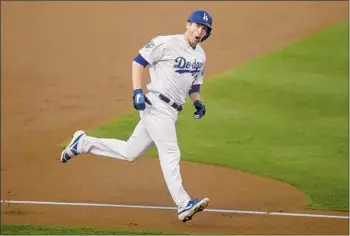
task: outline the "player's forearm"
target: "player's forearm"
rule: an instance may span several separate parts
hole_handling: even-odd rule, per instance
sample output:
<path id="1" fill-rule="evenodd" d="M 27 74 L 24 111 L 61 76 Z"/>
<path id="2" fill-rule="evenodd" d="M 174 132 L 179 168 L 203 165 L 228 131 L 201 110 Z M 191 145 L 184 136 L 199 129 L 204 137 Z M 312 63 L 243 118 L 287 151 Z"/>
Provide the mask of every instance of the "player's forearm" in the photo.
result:
<path id="1" fill-rule="evenodd" d="M 191 92 L 190 97 L 192 101 L 199 100 L 200 100 L 200 94 L 195 92 L 193 93 L 192 94 Z"/>
<path id="2" fill-rule="evenodd" d="M 132 73 L 133 89 L 138 89 L 142 88 L 142 80 L 144 69 L 144 67 L 138 63 L 134 61 L 133 60 L 132 67 Z"/>

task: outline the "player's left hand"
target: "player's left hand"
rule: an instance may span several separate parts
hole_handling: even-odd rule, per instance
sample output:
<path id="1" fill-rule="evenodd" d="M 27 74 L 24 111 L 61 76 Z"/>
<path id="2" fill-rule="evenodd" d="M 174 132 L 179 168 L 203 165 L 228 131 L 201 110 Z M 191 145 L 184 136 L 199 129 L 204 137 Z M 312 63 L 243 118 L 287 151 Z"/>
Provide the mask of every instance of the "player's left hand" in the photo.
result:
<path id="1" fill-rule="evenodd" d="M 200 101 L 199 100 L 195 100 L 193 103 L 194 106 L 196 110 L 194 113 L 194 119 L 198 119 L 202 118 L 205 114 L 206 112 L 206 108 L 204 104 Z"/>

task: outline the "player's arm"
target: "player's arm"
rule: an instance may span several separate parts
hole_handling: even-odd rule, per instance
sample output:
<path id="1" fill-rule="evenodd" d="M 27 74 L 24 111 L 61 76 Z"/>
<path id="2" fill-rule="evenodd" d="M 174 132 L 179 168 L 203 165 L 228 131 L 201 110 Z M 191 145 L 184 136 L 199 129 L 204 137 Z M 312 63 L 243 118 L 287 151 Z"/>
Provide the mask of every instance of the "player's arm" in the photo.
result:
<path id="1" fill-rule="evenodd" d="M 195 92 L 191 91 L 193 90 L 191 88 L 190 94 L 191 95 L 189 95 L 192 101 L 193 102 L 197 100 L 200 100 L 200 95 L 199 91 Z M 193 86 L 192 87 L 193 89 Z"/>
<path id="2" fill-rule="evenodd" d="M 139 54 L 134 58 L 132 65 L 132 74 L 133 86 L 134 90 L 139 89 L 141 89 L 142 85 L 142 81 L 143 73 L 145 69 L 148 65 L 152 65 L 158 61 L 164 56 L 164 52 L 165 52 L 163 43 L 164 43 L 161 37 L 156 37 L 146 44 L 143 48 L 139 50 Z"/>
<path id="3" fill-rule="evenodd" d="M 139 54 L 139 55 L 135 57 L 132 63 L 132 72 L 133 92 L 133 98 L 134 108 L 138 110 L 144 110 L 145 108 L 145 102 L 147 98 L 144 96 L 142 88 L 142 81 L 143 75 L 145 68 L 149 63 Z"/>
<path id="4" fill-rule="evenodd" d="M 192 102 L 198 101 L 202 100 L 200 98 L 200 92 L 201 84 L 203 84 L 204 72 L 204 65 L 203 63 L 203 67 L 200 72 L 197 76 L 192 85 L 189 91 L 188 92 L 190 99 L 191 97 Z"/>
<path id="5" fill-rule="evenodd" d="M 146 45 L 143 48 L 139 50 L 139 54 L 135 57 L 132 63 L 132 78 L 134 93 L 133 99 L 134 101 L 134 107 L 138 110 L 145 110 L 145 101 L 150 105 L 150 101 L 144 95 L 142 89 L 142 80 L 145 69 L 148 65 L 152 65 L 161 59 L 164 55 L 165 49 L 163 46 L 163 42 L 161 38 L 157 37 L 152 40 Z"/>
<path id="6" fill-rule="evenodd" d="M 143 88 L 142 87 L 142 82 L 143 74 L 147 65 L 149 64 L 139 53 L 139 55 L 135 57 L 132 63 L 132 76 L 133 88 L 134 90 Z"/>
<path id="7" fill-rule="evenodd" d="M 192 85 L 192 87 L 190 91 L 189 90 L 189 95 L 191 99 L 196 110 L 194 113 L 194 117 L 195 119 L 199 119 L 203 117 L 204 116 L 206 112 L 206 108 L 204 104 L 202 102 L 200 96 L 200 84 L 194 84 L 196 85 Z"/>
<path id="8" fill-rule="evenodd" d="M 201 69 L 201 73 L 199 74 L 198 75 L 189 91 L 189 96 L 191 99 L 196 110 L 194 113 L 194 117 L 195 119 L 199 119 L 203 117 L 204 116 L 206 112 L 206 108 L 204 104 L 202 103 L 200 93 L 201 84 L 203 84 L 204 72 L 204 65 L 203 63 L 203 68 Z"/>

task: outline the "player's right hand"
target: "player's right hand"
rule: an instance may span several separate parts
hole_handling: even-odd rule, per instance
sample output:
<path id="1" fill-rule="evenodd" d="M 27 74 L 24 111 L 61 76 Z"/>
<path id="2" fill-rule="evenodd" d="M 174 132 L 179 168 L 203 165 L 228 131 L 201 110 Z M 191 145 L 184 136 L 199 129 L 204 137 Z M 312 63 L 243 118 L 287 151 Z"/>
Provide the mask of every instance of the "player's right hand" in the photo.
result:
<path id="1" fill-rule="evenodd" d="M 133 93 L 134 93 L 133 98 L 133 104 L 135 109 L 138 110 L 144 110 L 145 108 L 145 97 L 143 93 L 142 89 L 135 89 Z"/>

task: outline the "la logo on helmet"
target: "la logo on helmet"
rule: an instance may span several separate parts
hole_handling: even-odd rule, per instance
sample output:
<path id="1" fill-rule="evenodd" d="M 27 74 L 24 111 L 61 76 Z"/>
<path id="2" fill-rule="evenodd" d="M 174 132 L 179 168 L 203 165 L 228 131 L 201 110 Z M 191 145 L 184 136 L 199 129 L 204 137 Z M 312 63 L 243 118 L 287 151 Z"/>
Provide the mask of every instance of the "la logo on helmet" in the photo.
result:
<path id="1" fill-rule="evenodd" d="M 208 17 L 206 13 L 204 13 L 203 18 L 203 20 L 208 21 Z"/>

